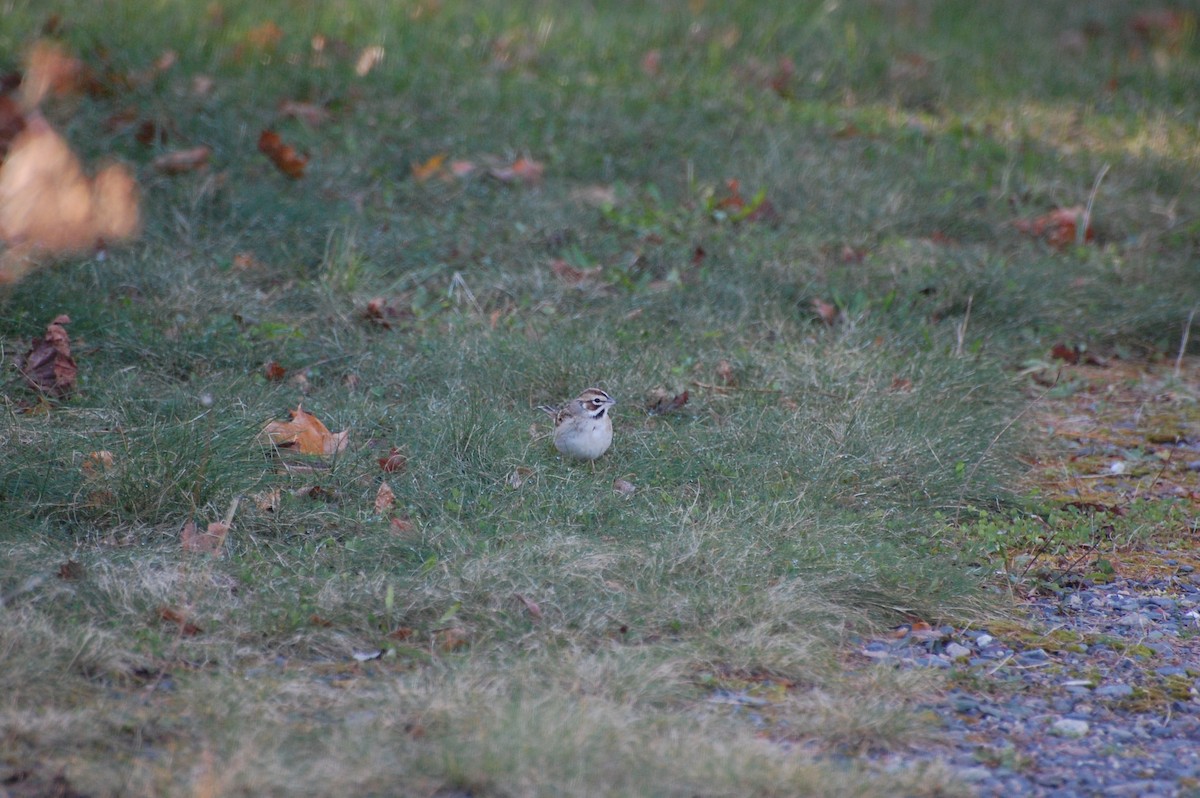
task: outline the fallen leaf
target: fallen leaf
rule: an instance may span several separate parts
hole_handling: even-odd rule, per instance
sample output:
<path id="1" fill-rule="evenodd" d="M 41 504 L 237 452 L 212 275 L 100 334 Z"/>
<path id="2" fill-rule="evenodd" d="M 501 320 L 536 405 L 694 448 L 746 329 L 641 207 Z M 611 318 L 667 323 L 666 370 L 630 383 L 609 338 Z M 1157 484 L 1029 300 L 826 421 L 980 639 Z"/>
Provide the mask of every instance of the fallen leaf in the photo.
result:
<path id="1" fill-rule="evenodd" d="M 406 468 L 407 464 L 407 457 L 396 447 L 391 447 L 388 455 L 377 459 L 378 464 L 383 471 L 389 473 L 403 472 Z"/>
<path id="2" fill-rule="evenodd" d="M 525 156 L 521 156 L 509 166 L 492 168 L 487 174 L 504 183 L 522 183 L 526 185 L 534 185 L 539 184 L 543 176 L 544 168 L 543 164 Z"/>
<path id="3" fill-rule="evenodd" d="M 292 179 L 298 179 L 303 177 L 309 160 L 307 156 L 299 153 L 291 146 L 284 143 L 278 133 L 272 130 L 266 129 L 261 132 L 258 142 L 258 150 L 266 155 L 283 174 Z"/>
<path id="4" fill-rule="evenodd" d="M 913 385 L 912 380 L 905 378 L 895 377 L 892 382 L 889 389 L 891 392 L 898 393 L 906 393 L 911 392 Z"/>
<path id="5" fill-rule="evenodd" d="M 68 54 L 62 45 L 48 40 L 38 40 L 30 49 L 26 57 L 26 67 L 20 89 L 21 101 L 26 110 L 31 110 L 37 107 L 46 96 L 52 93 L 59 96 L 71 93 L 78 89 L 83 70 L 82 63 Z"/>
<path id="6" fill-rule="evenodd" d="M 398 641 L 404 641 L 409 639 L 417 633 L 413 628 L 407 627 L 398 627 L 388 634 L 386 638 Z"/>
<path id="7" fill-rule="evenodd" d="M 385 482 L 380 484 L 375 500 L 374 507 L 376 514 L 384 514 L 394 506 L 396 498 L 394 492 L 388 484 Z"/>
<path id="8" fill-rule="evenodd" d="M 330 114 L 327 109 L 319 105 L 291 100 L 283 100 L 279 106 L 279 113 L 283 116 L 299 119 L 312 127 L 316 127 L 330 119 Z"/>
<path id="9" fill-rule="evenodd" d="M 532 617 L 536 619 L 541 619 L 543 615 L 541 608 L 535 601 L 520 593 L 514 593 L 514 597 L 521 602 Z"/>
<path id="10" fill-rule="evenodd" d="M 311 626 L 315 626 L 323 628 L 329 628 L 333 626 L 333 622 L 317 614 L 313 614 L 309 617 L 308 622 Z"/>
<path id="11" fill-rule="evenodd" d="M 646 52 L 642 57 L 639 64 L 641 71 L 646 75 L 650 77 L 655 77 L 661 72 L 661 61 L 662 55 L 660 50 L 653 49 Z"/>
<path id="12" fill-rule="evenodd" d="M 1079 222 L 1085 215 L 1085 210 L 1081 205 L 1064 208 L 1057 208 L 1047 213 L 1029 220 L 1017 220 L 1012 223 L 1016 229 L 1033 237 L 1042 238 L 1052 246 L 1060 249 L 1076 244 Z M 1084 242 L 1094 241 L 1094 231 L 1089 221 L 1084 233 Z"/>
<path id="13" fill-rule="evenodd" d="M 112 469 L 114 467 L 115 459 L 111 451 L 104 450 L 89 452 L 84 458 L 81 469 L 86 479 L 96 479 Z"/>
<path id="14" fill-rule="evenodd" d="M 827 326 L 833 327 L 839 317 L 839 312 L 836 306 L 819 298 L 812 299 L 812 306 L 813 310 L 819 319 Z"/>
<path id="15" fill-rule="evenodd" d="M 69 337 L 64 326 L 71 322 L 67 315 L 60 315 L 48 324 L 44 338 L 34 340 L 30 351 L 17 358 L 16 367 L 28 385 L 34 390 L 51 397 L 64 398 L 75 389 L 77 366 L 70 352 Z"/>
<path id="16" fill-rule="evenodd" d="M 85 569 L 82 564 L 74 560 L 70 559 L 60 565 L 57 574 L 58 578 L 65 581 L 77 581 L 83 578 L 85 574 Z"/>
<path id="17" fill-rule="evenodd" d="M 292 449 L 303 454 L 328 456 L 343 451 L 348 443 L 349 430 L 332 434 L 316 416 L 298 406 L 295 411 L 289 411 L 290 420 L 286 422 L 274 421 L 267 424 L 260 436 L 276 447 Z"/>
<path id="18" fill-rule="evenodd" d="M 580 269 L 571 265 L 563 259 L 555 258 L 550 263 L 550 269 L 554 276 L 565 283 L 572 285 L 580 285 L 591 282 L 600 277 L 603 269 L 599 266 L 588 269 Z"/>
<path id="19" fill-rule="evenodd" d="M 513 489 L 520 489 L 530 476 L 535 473 L 533 469 L 529 467 L 519 466 L 509 473 L 506 479 L 506 484 Z"/>
<path id="20" fill-rule="evenodd" d="M 619 478 L 614 481 L 613 486 L 614 492 L 620 495 L 629 496 L 636 492 L 637 489 L 635 485 L 627 480 L 622 478 Z"/>
<path id="21" fill-rule="evenodd" d="M 377 297 L 368 301 L 362 315 L 368 321 L 386 329 L 392 329 L 393 322 L 415 318 L 412 310 L 406 307 L 402 309 L 396 307 L 389 301 L 381 297 Z"/>
<path id="22" fill-rule="evenodd" d="M 473 173 L 477 168 L 476 164 L 470 161 L 464 160 L 457 160 L 451 162 L 449 166 L 450 173 L 455 177 L 461 179 L 466 177 Z"/>
<path id="23" fill-rule="evenodd" d="M 280 488 L 276 488 L 271 490 L 258 493 L 252 496 L 259 511 L 273 513 L 277 511 L 280 505 L 282 492 Z"/>
<path id="24" fill-rule="evenodd" d="M 181 539 L 183 551 L 191 553 L 216 554 L 222 550 L 231 525 L 223 522 L 214 522 L 209 524 L 204 532 L 199 531 L 194 521 L 189 520 L 181 530 Z"/>
<path id="25" fill-rule="evenodd" d="M 651 415 L 664 415 L 678 410 L 687 404 L 690 393 L 686 390 L 681 393 L 673 395 L 668 392 L 659 390 L 654 393 L 646 411 Z"/>
<path id="26" fill-rule="evenodd" d="M 435 635 L 439 649 L 445 652 L 449 652 L 467 646 L 470 638 L 467 631 L 460 627 L 453 627 L 451 628 L 439 630 Z"/>
<path id="27" fill-rule="evenodd" d="M 0 168 L 0 237 L 12 247 L 22 247 L 41 252 L 66 253 L 94 248 L 99 244 L 115 242 L 133 236 L 139 225 L 138 195 L 136 183 L 127 169 L 116 164 L 104 167 L 90 180 L 84 173 L 79 161 L 61 136 L 38 114 L 27 119 L 26 127 L 12 142 L 7 156 Z M 0 283 L 6 282 L 5 273 L 0 270 Z"/>
<path id="28" fill-rule="evenodd" d="M 355 73 L 360 77 L 364 77 L 383 61 L 385 54 L 385 49 L 381 46 L 367 46 L 362 50 L 355 64 Z"/>
<path id="29" fill-rule="evenodd" d="M 721 384 L 727 386 L 737 386 L 737 380 L 735 371 L 731 363 L 727 359 L 722 359 L 718 364 L 716 368 L 716 375 Z"/>
<path id="30" fill-rule="evenodd" d="M 199 146 L 187 149 L 171 151 L 155 158 L 152 164 L 155 169 L 167 175 L 175 175 L 207 169 L 212 150 L 206 146 Z"/>
<path id="31" fill-rule="evenodd" d="M 265 268 L 265 264 L 251 253 L 246 252 L 236 253 L 232 260 L 232 267 L 238 271 L 256 271 Z"/>
<path id="32" fill-rule="evenodd" d="M 407 517 L 397 517 L 391 519 L 390 524 L 393 533 L 402 536 L 406 536 L 415 531 L 415 524 Z"/>
<path id="33" fill-rule="evenodd" d="M 1057 343 L 1052 348 L 1051 353 L 1051 357 L 1055 359 L 1061 360 L 1070 365 L 1078 364 L 1080 357 L 1080 350 L 1076 347 L 1070 347 L 1061 343 Z"/>
<path id="34" fill-rule="evenodd" d="M 178 625 L 182 636 L 193 636 L 203 633 L 202 629 L 188 620 L 188 614 L 183 611 L 163 605 L 158 609 L 158 617 L 164 621 L 173 624 Z"/>
<path id="35" fill-rule="evenodd" d="M 275 361 L 270 361 L 264 365 L 264 375 L 267 380 L 273 382 L 282 381 L 286 376 L 288 370 Z"/>
<path id="36" fill-rule="evenodd" d="M 440 153 L 434 155 L 424 162 L 411 164 L 411 169 L 413 177 L 417 182 L 422 183 L 441 172 L 444 163 L 447 157 L 445 153 Z"/>

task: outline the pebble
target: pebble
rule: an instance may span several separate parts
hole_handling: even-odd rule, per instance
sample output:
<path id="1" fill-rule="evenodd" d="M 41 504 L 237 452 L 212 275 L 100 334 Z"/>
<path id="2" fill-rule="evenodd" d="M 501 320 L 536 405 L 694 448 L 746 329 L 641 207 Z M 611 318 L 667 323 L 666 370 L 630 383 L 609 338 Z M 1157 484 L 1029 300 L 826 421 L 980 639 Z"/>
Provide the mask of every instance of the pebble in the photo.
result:
<path id="1" fill-rule="evenodd" d="M 916 756 L 946 765 L 977 795 L 1010 798 L 1098 795 L 1192 798 L 1200 793 L 1200 699 L 1200 574 L 1186 564 L 1173 567 L 1179 576 L 1135 582 L 1120 576 L 1107 583 L 1082 583 L 1056 596 L 1035 597 L 1028 602 L 1027 634 L 943 627 L 934 635 L 863 641 L 862 653 L 879 664 L 971 672 L 980 687 L 952 690 L 924 707 L 935 714 L 947 731 L 945 744 Z M 1060 648 L 1045 645 L 1049 632 L 1070 643 Z M 1191 693 L 1179 694 L 1181 676 Z"/>

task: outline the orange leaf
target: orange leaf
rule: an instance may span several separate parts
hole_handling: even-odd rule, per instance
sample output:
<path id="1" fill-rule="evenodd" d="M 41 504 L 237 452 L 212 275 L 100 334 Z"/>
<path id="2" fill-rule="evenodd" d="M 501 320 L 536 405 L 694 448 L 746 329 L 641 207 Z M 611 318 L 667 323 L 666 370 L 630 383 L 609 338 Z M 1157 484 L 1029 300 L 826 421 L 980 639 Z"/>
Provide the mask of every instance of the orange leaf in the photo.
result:
<path id="1" fill-rule="evenodd" d="M 275 382 L 283 380 L 287 373 L 287 369 L 275 361 L 270 361 L 264 365 L 264 373 L 267 380 Z"/>
<path id="2" fill-rule="evenodd" d="M 303 454 L 316 455 L 333 455 L 345 449 L 348 443 L 349 430 L 338 433 L 332 433 L 312 414 L 299 407 L 294 411 L 289 411 L 290 420 L 286 422 L 274 421 L 267 424 L 261 435 L 276 447 L 293 449 Z"/>
<path id="3" fill-rule="evenodd" d="M 203 633 L 202 629 L 188 620 L 188 614 L 184 611 L 166 606 L 161 606 L 158 611 L 158 615 L 160 619 L 166 622 L 178 625 L 182 636 L 193 636 Z"/>
<path id="4" fill-rule="evenodd" d="M 105 241 L 112 242 L 134 235 L 139 225 L 137 186 L 129 171 L 119 165 L 106 166 L 91 179 L 85 174 L 78 159 L 62 137 L 38 114 L 28 118 L 26 128 L 13 139 L 7 157 L 0 166 L 0 237 L 11 246 L 26 246 L 39 251 L 65 253 L 90 249 Z M 7 281 L 0 273 L 0 283 Z"/>
<path id="5" fill-rule="evenodd" d="M 194 521 L 189 520 L 184 526 L 181 532 L 182 549 L 190 553 L 215 554 L 222 550 L 231 525 L 223 522 L 214 522 L 209 524 L 204 532 L 199 531 Z"/>
<path id="6" fill-rule="evenodd" d="M 647 412 L 651 415 L 663 415 L 679 409 L 686 405 L 689 400 L 689 394 L 686 390 L 679 394 L 673 395 L 664 391 L 660 392 L 647 408 Z"/>
<path id="7" fill-rule="evenodd" d="M 836 306 L 818 298 L 812 299 L 812 306 L 813 310 L 821 321 L 828 326 L 833 326 L 837 321 L 839 316 L 839 312 Z"/>
<path id="8" fill-rule="evenodd" d="M 440 172 L 447 156 L 442 152 L 433 156 L 423 163 L 414 163 L 411 165 L 412 175 L 417 182 L 423 183 Z"/>
<path id="9" fill-rule="evenodd" d="M 114 467 L 115 460 L 112 452 L 105 450 L 94 451 L 85 456 L 81 469 L 85 477 L 89 479 L 94 479 L 102 475 L 110 470 Z"/>
<path id="10" fill-rule="evenodd" d="M 391 518 L 390 525 L 393 533 L 398 535 L 405 536 L 411 534 L 416 528 L 412 520 L 406 517 Z"/>
<path id="11" fill-rule="evenodd" d="M 279 134 L 274 131 L 268 129 L 262 131 L 258 143 L 258 149 L 271 160 L 280 171 L 290 178 L 297 179 L 303 177 L 309 158 L 297 152 L 292 146 L 284 144 Z"/>
<path id="12" fill-rule="evenodd" d="M 396 447 L 391 447 L 389 454 L 385 457 L 376 459 L 382 470 L 388 473 L 400 472 L 404 471 L 407 465 L 407 457 Z"/>
<path id="13" fill-rule="evenodd" d="M 328 110 L 321 106 L 310 103 L 289 100 L 285 100 L 280 103 L 279 110 L 280 114 L 298 119 L 315 128 L 330 119 L 330 114 Z"/>
<path id="14" fill-rule="evenodd" d="M 167 175 L 174 175 L 206 169 L 208 165 L 212 149 L 206 146 L 199 146 L 193 148 L 168 152 L 154 159 L 153 164 L 154 168 Z"/>
<path id="15" fill-rule="evenodd" d="M 380 484 L 374 503 L 375 512 L 378 514 L 383 514 L 392 508 L 395 503 L 395 496 L 394 492 L 386 482 Z"/>
<path id="16" fill-rule="evenodd" d="M 1015 229 L 1032 236 L 1045 239 L 1050 245 L 1060 249 L 1074 244 L 1077 239 L 1079 221 L 1084 218 L 1086 211 L 1081 205 L 1064 208 L 1057 208 L 1032 220 L 1017 220 L 1013 222 Z M 1091 242 L 1094 238 L 1094 232 L 1089 221 L 1084 233 L 1084 242 Z"/>
<path id="17" fill-rule="evenodd" d="M 554 258 L 550 264 L 551 272 L 559 279 L 565 283 L 572 285 L 580 285 L 591 281 L 599 277 L 602 271 L 601 267 L 594 267 L 590 269 L 580 269 L 572 266 L 562 258 Z"/>
<path id="18" fill-rule="evenodd" d="M 521 155 L 512 165 L 505 167 L 499 167 L 489 170 L 489 174 L 496 179 L 506 183 L 523 183 L 527 185 L 535 185 L 541 181 L 544 170 L 543 164 Z"/>

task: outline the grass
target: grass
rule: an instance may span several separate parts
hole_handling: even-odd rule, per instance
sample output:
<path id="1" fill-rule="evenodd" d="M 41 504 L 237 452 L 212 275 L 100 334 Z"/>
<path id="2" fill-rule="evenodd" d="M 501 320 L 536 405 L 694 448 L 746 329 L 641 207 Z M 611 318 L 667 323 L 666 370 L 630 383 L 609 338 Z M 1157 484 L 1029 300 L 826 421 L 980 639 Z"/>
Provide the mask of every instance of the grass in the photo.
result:
<path id="1" fill-rule="evenodd" d="M 108 254 L 49 263 L 0 296 L 0 334 L 6 359 L 65 312 L 80 369 L 78 394 L 40 414 L 18 378 L 4 382 L 0 435 L 0 740 L 6 777 L 36 785 L 61 775 L 87 795 L 386 794 L 423 795 L 947 795 L 965 789 L 938 766 L 886 772 L 848 754 L 921 748 L 937 735 L 916 708 L 938 681 L 847 660 L 847 642 L 904 618 L 965 617 L 997 605 L 977 564 L 994 541 L 964 539 L 941 518 L 1007 503 L 1022 441 L 1020 381 L 1009 368 L 1063 340 L 1138 351 L 1168 351 L 1194 303 L 1196 55 L 1193 39 L 1143 41 L 1129 30 L 1127 4 L 1020 4 L 1020 11 L 962 4 L 693 4 L 658 8 L 445 1 L 438 3 L 239 4 L 17 4 L 0 32 L 6 70 L 56 13 L 58 35 L 113 91 L 51 101 L 44 110 L 89 162 L 115 155 L 137 168 L 147 222 L 140 240 Z M 615 447 L 593 467 L 559 461 L 536 405 L 563 400 L 594 383 L 617 397 Z M 300 402 L 352 443 L 317 471 L 283 472 L 263 452 L 257 432 Z M 1086 202 L 1104 165 L 1111 168 L 1095 192 L 1097 244 L 1056 250 L 1013 229 L 1012 220 Z M 217 521 L 242 496 L 222 557 L 184 553 L 182 524 Z M 255 148 L 266 126 L 312 157 L 305 178 L 289 182 Z M 213 148 L 210 171 L 167 178 L 149 165 L 162 150 L 202 144 Z M 416 181 L 411 168 L 440 153 L 481 166 L 465 179 Z M 540 185 L 502 182 L 482 174 L 526 154 L 546 167 Z M 167 144 L 142 145 L 114 116 L 128 107 L 167 133 Z M 761 192 L 777 216 L 735 221 L 728 179 L 748 202 Z M 331 118 L 311 126 L 275 111 L 283 99 L 319 104 Z M 689 404 L 665 417 L 644 412 L 655 391 L 690 391 Z M 172 48 L 178 65 L 145 81 L 126 80 Z M 552 259 L 600 271 L 581 284 L 554 276 Z M 383 45 L 385 60 L 365 77 L 353 72 L 360 51 Z M 761 707 L 713 700 L 754 688 L 770 696 Z M 386 328 L 363 316 L 376 297 L 397 311 Z M 826 327 L 811 309 L 814 298 L 834 304 L 840 320 Z M 378 467 L 393 446 L 408 458 L 401 473 Z M 380 483 L 395 491 L 395 507 L 375 509 Z M 83 468 L 101 450 L 113 453 L 111 469 Z M 1087 29 L 1081 50 L 1056 37 Z M 268 361 L 288 369 L 284 381 L 266 379 Z"/>

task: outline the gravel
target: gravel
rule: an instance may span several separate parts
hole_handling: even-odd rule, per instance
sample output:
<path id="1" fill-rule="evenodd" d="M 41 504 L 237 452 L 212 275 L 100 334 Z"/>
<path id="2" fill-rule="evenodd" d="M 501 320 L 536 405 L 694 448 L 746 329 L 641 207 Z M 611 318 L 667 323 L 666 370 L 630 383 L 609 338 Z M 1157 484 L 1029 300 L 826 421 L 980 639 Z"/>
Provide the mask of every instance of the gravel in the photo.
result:
<path id="1" fill-rule="evenodd" d="M 1107 583 L 1083 581 L 1059 594 L 1030 598 L 1023 632 L 1010 625 L 989 629 L 898 630 L 893 638 L 864 640 L 859 652 L 874 661 L 906 668 L 930 667 L 949 670 L 951 689 L 927 704 L 945 731 L 940 744 L 914 756 L 948 765 L 980 796 L 1060 798 L 1097 795 L 1179 798 L 1200 795 L 1200 590 L 1192 565 L 1177 565 L 1172 576 L 1141 581 L 1118 577 Z"/>

